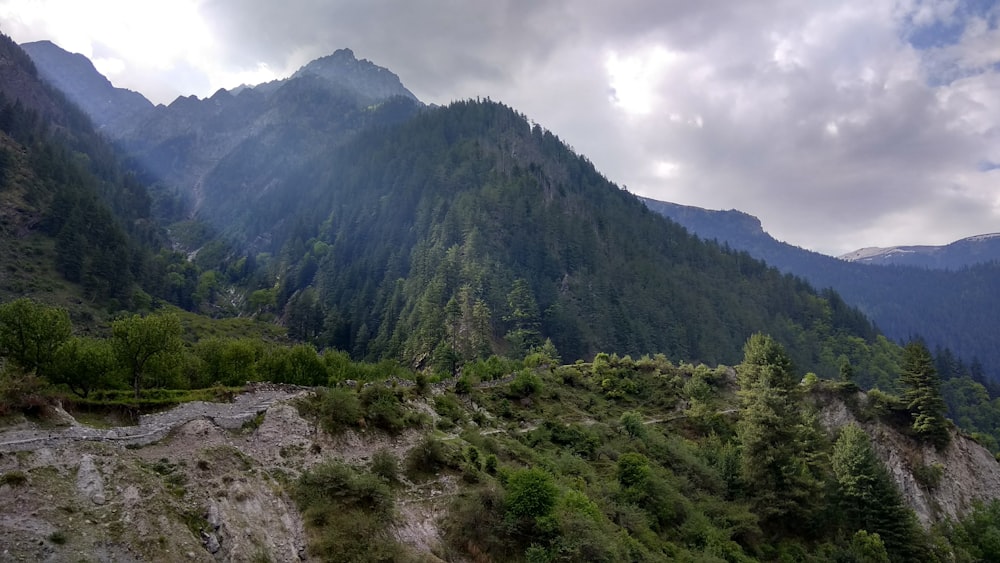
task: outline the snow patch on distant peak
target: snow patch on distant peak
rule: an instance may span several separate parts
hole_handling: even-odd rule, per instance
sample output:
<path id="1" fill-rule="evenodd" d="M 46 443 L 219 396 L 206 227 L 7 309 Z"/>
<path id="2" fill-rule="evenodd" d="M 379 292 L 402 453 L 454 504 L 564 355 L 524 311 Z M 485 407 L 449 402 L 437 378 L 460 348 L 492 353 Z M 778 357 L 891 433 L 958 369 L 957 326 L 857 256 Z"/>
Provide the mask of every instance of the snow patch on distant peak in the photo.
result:
<path id="1" fill-rule="evenodd" d="M 897 249 L 897 247 L 886 248 L 880 247 L 866 247 L 842 255 L 837 258 L 847 261 L 855 261 L 862 260 L 887 253 Z"/>
<path id="2" fill-rule="evenodd" d="M 1000 233 L 987 233 L 989 234 L 984 234 L 968 237 L 963 240 L 974 242 L 979 242 L 988 240 L 996 238 L 1000 238 Z"/>

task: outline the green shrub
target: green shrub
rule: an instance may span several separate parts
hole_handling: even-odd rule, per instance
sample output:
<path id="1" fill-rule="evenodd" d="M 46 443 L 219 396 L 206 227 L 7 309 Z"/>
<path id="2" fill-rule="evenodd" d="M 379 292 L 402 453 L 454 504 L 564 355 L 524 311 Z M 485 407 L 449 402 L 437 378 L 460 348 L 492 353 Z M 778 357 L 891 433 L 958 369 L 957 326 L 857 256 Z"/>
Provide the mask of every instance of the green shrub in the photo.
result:
<path id="1" fill-rule="evenodd" d="M 434 398 L 434 406 L 435 410 L 438 414 L 449 422 L 451 426 L 459 425 L 465 420 L 465 413 L 457 399 L 451 395 L 441 395 Z"/>
<path id="2" fill-rule="evenodd" d="M 303 514 L 309 534 L 309 553 L 324 561 L 339 562 L 388 561 L 398 560 L 403 552 L 401 546 L 393 539 L 388 531 L 395 515 L 393 494 L 387 483 L 376 475 L 360 473 L 350 466 L 335 461 L 323 464 L 303 473 L 292 488 L 292 495 Z"/>
<path id="3" fill-rule="evenodd" d="M 11 471 L 0 476 L 0 486 L 4 485 L 8 485 L 13 487 L 25 485 L 28 481 L 27 476 L 23 471 Z"/>
<path id="4" fill-rule="evenodd" d="M 302 416 L 314 417 L 326 431 L 332 434 L 338 433 L 350 427 L 356 427 L 363 418 L 363 410 L 357 393 L 348 388 L 334 387 L 336 388 L 317 390 L 312 396 L 296 403 Z"/>
<path id="5" fill-rule="evenodd" d="M 47 538 L 50 542 L 56 545 L 64 545 L 67 541 L 67 537 L 65 533 L 58 530 L 51 533 Z"/>
<path id="6" fill-rule="evenodd" d="M 408 453 L 406 461 L 407 473 L 413 477 L 419 477 L 434 474 L 448 467 L 457 467 L 455 455 L 451 448 L 439 439 L 428 436 Z"/>
<path id="7" fill-rule="evenodd" d="M 371 472 L 389 483 L 394 483 L 398 481 L 398 461 L 395 455 L 391 451 L 384 449 L 376 451 L 372 458 Z"/>
<path id="8" fill-rule="evenodd" d="M 540 469 L 532 468 L 513 471 L 509 476 L 505 485 L 506 497 L 506 517 L 512 521 L 535 520 L 549 515 L 554 507 L 558 494 L 558 490 L 551 475 Z"/>
<path id="9" fill-rule="evenodd" d="M 543 386 L 541 379 L 532 370 L 521 370 L 508 387 L 508 393 L 513 398 L 523 398 L 532 396 L 540 392 Z"/>
<path id="10" fill-rule="evenodd" d="M 400 398 L 395 391 L 378 384 L 365 387 L 360 394 L 360 399 L 364 412 L 364 417 L 369 425 L 385 430 L 391 433 L 398 433 L 407 426 L 406 412 Z"/>
<path id="11" fill-rule="evenodd" d="M 932 491 L 937 489 L 944 475 L 944 466 L 938 463 L 933 463 L 929 465 L 914 463 L 912 469 L 913 477 L 918 483 L 926 489 Z"/>

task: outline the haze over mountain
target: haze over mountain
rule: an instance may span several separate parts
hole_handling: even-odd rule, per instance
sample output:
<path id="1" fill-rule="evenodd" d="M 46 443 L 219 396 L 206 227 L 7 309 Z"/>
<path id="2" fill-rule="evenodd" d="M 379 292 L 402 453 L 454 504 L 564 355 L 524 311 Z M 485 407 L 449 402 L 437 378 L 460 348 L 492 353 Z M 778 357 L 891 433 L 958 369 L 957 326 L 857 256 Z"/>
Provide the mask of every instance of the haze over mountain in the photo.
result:
<path id="1" fill-rule="evenodd" d="M 229 235 L 237 259 L 248 248 L 274 256 L 255 260 L 256 282 L 246 292 L 274 289 L 274 303 L 297 336 L 370 358 L 393 356 L 426 365 L 468 360 L 486 351 L 517 349 L 549 337 L 569 357 L 585 357 L 606 349 L 635 354 L 656 351 L 714 362 L 735 360 L 747 335 L 764 329 L 791 343 L 796 360 L 826 374 L 836 370 L 837 354 L 857 355 L 859 364 L 872 365 L 862 349 L 832 349 L 834 336 L 811 324 L 816 314 L 873 344 L 875 334 L 865 320 L 835 299 L 825 313 L 813 309 L 826 301 L 807 292 L 797 280 L 781 277 L 749 259 L 697 241 L 651 213 L 549 133 L 507 107 L 491 102 L 463 102 L 425 111 L 392 73 L 342 50 L 308 65 L 290 78 L 205 99 L 179 98 L 121 135 L 118 142 L 159 184 L 193 196 L 197 213 Z M 217 252 L 199 251 L 199 262 Z M 440 340 L 450 333 L 454 339 L 445 347 Z"/>
<path id="2" fill-rule="evenodd" d="M 123 129 L 131 127 L 153 109 L 153 105 L 142 94 L 129 90 L 115 87 L 104 76 L 97 72 L 91 61 L 82 55 L 68 53 L 50 41 L 39 41 L 20 45 L 32 57 L 41 73 L 41 77 L 69 96 L 71 101 L 83 110 L 91 119 L 98 130 L 114 138 Z"/>
<path id="3" fill-rule="evenodd" d="M 995 91 L 998 23 L 992 2 L 853 0 L 801 3 L 792 8 L 782 0 L 764 0 L 737 9 L 717 0 L 689 3 L 634 0 L 622 6 L 557 0 L 529 5 L 510 1 L 461 5 L 444 0 L 402 6 L 379 2 L 308 2 L 277 8 L 268 2 L 177 0 L 83 6 L 70 0 L 37 0 L 0 7 L 0 26 L 20 43 L 45 39 L 90 57 L 110 79 L 167 106 L 179 95 L 209 98 L 218 90 L 287 77 L 311 60 L 344 46 L 393 70 L 422 101 L 442 105 L 454 100 L 489 96 L 506 103 L 555 132 L 631 193 L 713 209 L 739 208 L 762 218 L 776 238 L 835 256 L 861 247 L 944 243 L 971 235 L 996 231 L 1000 216 L 995 197 L 1000 153 L 995 131 L 1000 123 Z"/>

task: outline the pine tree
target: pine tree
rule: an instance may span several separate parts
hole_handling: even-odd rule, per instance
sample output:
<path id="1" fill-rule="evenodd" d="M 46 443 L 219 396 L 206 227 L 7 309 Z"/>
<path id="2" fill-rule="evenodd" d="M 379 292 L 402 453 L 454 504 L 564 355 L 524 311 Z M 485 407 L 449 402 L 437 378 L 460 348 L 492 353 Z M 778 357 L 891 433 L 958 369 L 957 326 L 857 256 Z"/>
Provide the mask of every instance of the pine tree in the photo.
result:
<path id="1" fill-rule="evenodd" d="M 907 507 L 885 468 L 876 456 L 866 433 L 855 424 L 843 428 L 834 448 L 832 456 L 832 466 L 838 486 L 838 500 L 849 533 L 862 530 L 878 534 L 893 560 L 920 560 L 921 543 L 915 517 Z"/>
<path id="2" fill-rule="evenodd" d="M 744 348 L 744 362 L 737 367 L 741 412 L 737 432 L 741 445 L 741 473 L 756 513 L 760 515 L 765 525 L 770 524 L 792 530 L 806 531 L 816 503 L 820 502 L 822 494 L 815 443 L 796 402 L 797 388 L 790 359 L 784 349 L 770 337 L 758 333 L 750 337 Z"/>
<path id="3" fill-rule="evenodd" d="M 937 375 L 932 356 L 923 343 L 915 340 L 904 347 L 902 359 L 900 380 L 904 387 L 904 398 L 913 419 L 913 430 L 919 435 L 929 440 L 941 449 L 948 444 L 950 437 L 945 417 L 946 407 L 940 388 L 940 380 Z"/>

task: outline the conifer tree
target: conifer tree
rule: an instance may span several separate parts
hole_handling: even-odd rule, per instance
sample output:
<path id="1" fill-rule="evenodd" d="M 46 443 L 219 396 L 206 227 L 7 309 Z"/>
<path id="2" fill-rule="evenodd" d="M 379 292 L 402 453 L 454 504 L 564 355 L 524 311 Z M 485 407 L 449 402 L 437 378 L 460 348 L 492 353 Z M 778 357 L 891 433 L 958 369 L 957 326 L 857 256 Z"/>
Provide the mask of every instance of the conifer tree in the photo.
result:
<path id="1" fill-rule="evenodd" d="M 906 345 L 903 350 L 900 380 L 904 387 L 904 398 L 913 419 L 913 430 L 919 435 L 929 440 L 940 448 L 947 445 L 950 438 L 945 417 L 946 406 L 940 390 L 941 385 L 931 354 L 922 342 L 914 341 Z"/>
<path id="2" fill-rule="evenodd" d="M 790 359 L 784 349 L 772 337 L 757 333 L 751 336 L 744 348 L 744 362 L 737 367 L 741 412 L 737 432 L 741 445 L 741 473 L 756 513 L 760 515 L 765 524 L 773 524 L 789 529 L 805 529 L 816 505 L 822 496 L 814 442 L 796 403 L 797 387 Z"/>
<path id="3" fill-rule="evenodd" d="M 881 462 L 876 456 L 866 433 L 856 425 L 852 424 L 843 428 L 833 450 L 832 466 L 838 486 L 838 499 L 848 532 L 864 531 L 878 534 L 893 560 L 920 560 L 920 542 L 918 528 L 913 513 L 905 505 L 901 496 Z"/>

